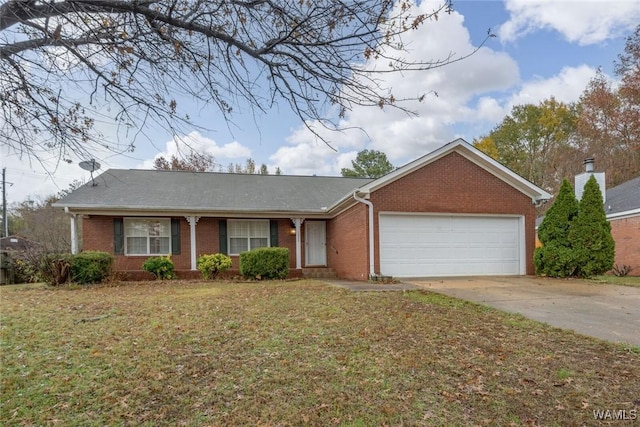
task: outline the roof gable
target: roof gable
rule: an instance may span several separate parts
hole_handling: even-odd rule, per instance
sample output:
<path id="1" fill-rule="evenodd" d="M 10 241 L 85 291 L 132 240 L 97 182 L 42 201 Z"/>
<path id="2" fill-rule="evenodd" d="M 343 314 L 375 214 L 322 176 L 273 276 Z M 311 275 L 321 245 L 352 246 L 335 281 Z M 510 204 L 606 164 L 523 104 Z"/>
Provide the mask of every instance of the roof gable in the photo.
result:
<path id="1" fill-rule="evenodd" d="M 545 191 L 528 181 L 498 162 L 466 142 L 462 139 L 457 139 L 436 150 L 411 162 L 376 180 L 370 182 L 362 186 L 359 191 L 363 193 L 370 193 L 399 179 L 430 163 L 434 162 L 443 157 L 453 152 L 457 152 L 464 157 L 531 198 L 533 202 L 550 199 L 551 195 Z"/>

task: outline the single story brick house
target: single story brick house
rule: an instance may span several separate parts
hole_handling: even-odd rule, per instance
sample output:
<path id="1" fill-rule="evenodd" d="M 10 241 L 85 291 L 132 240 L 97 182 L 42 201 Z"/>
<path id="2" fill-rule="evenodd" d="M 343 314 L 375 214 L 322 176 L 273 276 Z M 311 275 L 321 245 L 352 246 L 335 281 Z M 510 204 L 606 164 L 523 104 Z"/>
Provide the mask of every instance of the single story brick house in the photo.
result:
<path id="1" fill-rule="evenodd" d="M 82 218 L 83 249 L 106 251 L 115 255 L 115 270 L 133 274 L 140 271 L 145 258 L 154 255 L 171 255 L 179 276 L 196 271 L 196 256 L 220 252 L 230 254 L 237 269 L 239 252 L 263 246 L 277 246 L 290 248 L 290 268 L 298 272 L 307 267 L 330 268 L 339 278 L 363 280 L 380 275 L 398 277 L 535 274 L 532 260 L 535 236 L 535 205 L 550 198 L 549 194 L 516 174 L 460 138 L 378 179 L 336 177 L 257 175 L 171 171 L 110 169 L 56 203 L 70 215 L 72 227 L 73 252 L 78 250 L 76 231 L 78 218 Z"/>
<path id="2" fill-rule="evenodd" d="M 620 266 L 627 265 L 633 269 L 628 275 L 640 276 L 640 175 L 615 187 L 606 190 L 605 213 L 611 225 L 611 232 L 616 244 L 615 264 Z"/>

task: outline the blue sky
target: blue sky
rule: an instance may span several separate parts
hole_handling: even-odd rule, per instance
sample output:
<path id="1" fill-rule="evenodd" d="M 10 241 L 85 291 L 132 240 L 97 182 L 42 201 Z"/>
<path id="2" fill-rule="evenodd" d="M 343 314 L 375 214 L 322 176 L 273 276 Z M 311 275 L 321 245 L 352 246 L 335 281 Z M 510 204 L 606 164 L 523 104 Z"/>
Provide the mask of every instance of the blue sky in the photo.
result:
<path id="1" fill-rule="evenodd" d="M 324 134 L 335 150 L 316 140 L 289 111 L 286 101 L 280 101 L 277 107 L 265 114 L 254 115 L 247 106 L 237 106 L 233 124 L 226 124 L 214 107 L 190 106 L 189 112 L 204 129 L 187 131 L 183 138 L 193 148 L 211 153 L 224 168 L 230 163 L 244 163 L 249 156 L 259 165 L 265 163 L 272 173 L 278 165 L 286 175 L 338 175 L 363 148 L 384 151 L 394 165 L 400 166 L 460 136 L 470 143 L 496 126 L 514 105 L 539 102 L 552 96 L 563 102 L 576 101 L 599 67 L 613 79 L 613 63 L 640 19 L 640 2 L 636 0 L 522 0 L 490 1 L 454 0 L 454 14 L 441 16 L 437 22 L 427 22 L 408 39 L 411 56 L 439 58 L 451 52 L 462 54 L 469 52 L 483 40 L 489 27 L 496 36 L 471 58 L 444 68 L 389 78 L 395 93 L 414 96 L 417 91 L 438 91 L 438 97 L 429 94 L 424 102 L 408 106 L 420 114 L 415 118 L 393 110 L 355 108 L 346 116 L 344 125 L 362 127 L 365 131 Z M 7 168 L 7 181 L 13 183 L 7 190 L 9 202 L 56 193 L 75 179 L 89 181 L 89 173 L 81 170 L 76 162 L 55 164 L 55 155 L 44 165 L 11 155 L 2 150 L 2 166 Z M 152 127 L 144 130 L 148 138 L 137 138 L 135 152 L 124 155 L 95 153 L 103 171 L 109 168 L 149 168 L 157 155 L 169 156 L 177 152 L 176 143 L 168 132 Z M 418 7 L 425 11 L 433 9 L 433 3 L 422 1 Z"/>

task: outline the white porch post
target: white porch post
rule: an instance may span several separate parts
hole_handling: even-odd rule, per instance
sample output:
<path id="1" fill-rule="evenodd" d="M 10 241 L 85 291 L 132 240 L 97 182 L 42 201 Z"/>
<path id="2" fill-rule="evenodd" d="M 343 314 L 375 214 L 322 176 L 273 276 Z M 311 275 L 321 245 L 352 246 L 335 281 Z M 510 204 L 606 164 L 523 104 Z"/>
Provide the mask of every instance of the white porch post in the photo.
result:
<path id="1" fill-rule="evenodd" d="M 198 216 L 184 216 L 188 222 L 190 226 L 190 250 L 191 266 L 191 270 L 197 270 L 196 261 L 196 225 L 200 217 Z"/>
<path id="2" fill-rule="evenodd" d="M 71 249 L 71 253 L 73 254 L 77 254 L 78 252 L 78 247 L 77 224 L 77 215 L 75 214 L 70 214 L 70 227 Z"/>
<path id="3" fill-rule="evenodd" d="M 301 262 L 301 226 L 305 218 L 290 218 L 295 226 L 296 242 L 296 269 L 302 269 Z"/>

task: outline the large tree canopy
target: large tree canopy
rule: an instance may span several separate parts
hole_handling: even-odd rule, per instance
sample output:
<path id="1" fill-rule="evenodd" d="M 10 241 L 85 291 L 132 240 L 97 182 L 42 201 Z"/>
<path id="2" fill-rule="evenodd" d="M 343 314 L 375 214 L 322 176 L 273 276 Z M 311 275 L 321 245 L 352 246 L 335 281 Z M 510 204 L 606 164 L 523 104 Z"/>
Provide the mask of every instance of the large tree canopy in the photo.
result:
<path id="1" fill-rule="evenodd" d="M 514 106 L 510 114 L 488 134 L 474 141 L 476 147 L 536 184 L 553 193 L 557 191 L 563 178 L 571 178 L 583 170 L 582 161 L 589 157 L 595 157 L 596 169 L 606 173 L 607 186 L 611 187 L 636 177 L 640 170 L 640 24 L 633 34 L 627 38 L 626 46 L 615 65 L 616 74 L 620 79 L 619 84 L 613 85 L 600 70 L 589 83 L 577 103 L 565 104 L 552 99 L 544 100 L 537 105 L 529 104 Z"/>
<path id="2" fill-rule="evenodd" d="M 341 175 L 345 177 L 360 177 L 379 178 L 393 171 L 395 168 L 388 159 L 385 153 L 375 150 L 369 150 L 365 149 L 357 153 L 356 159 L 351 161 L 353 168 L 341 168 Z"/>
<path id="3" fill-rule="evenodd" d="M 633 33 L 627 38 L 624 50 L 619 56 L 615 64 L 615 72 L 620 81 L 615 87 L 599 72 L 591 81 L 581 97 L 578 129 L 582 151 L 596 158 L 599 167 L 606 172 L 607 186 L 614 186 L 637 176 L 640 171 L 640 24 Z"/>
<path id="4" fill-rule="evenodd" d="M 545 189 L 553 191 L 559 187 L 562 180 L 566 175 L 567 158 L 568 154 L 574 151 L 576 111 L 573 105 L 568 105 L 551 98 L 536 105 L 530 104 L 514 106 L 510 114 L 486 136 L 474 142 L 475 146 L 504 164 L 522 176 Z"/>
<path id="5" fill-rule="evenodd" d="M 266 110 L 279 100 L 284 100 L 305 123 L 318 122 L 330 128 L 337 128 L 339 117 L 355 105 L 401 106 L 390 88 L 384 86 L 378 76 L 391 72 L 430 69 L 461 59 L 465 55 L 421 61 L 406 61 L 401 35 L 451 9 L 448 0 L 430 14 L 416 14 L 416 7 L 411 0 L 299 0 L 31 0 L 7 0 L 0 7 L 0 102 L 3 114 L 0 118 L 0 139 L 17 153 L 35 155 L 41 150 L 55 150 L 63 158 L 73 152 L 85 155 L 98 145 L 116 151 L 134 149 L 131 134 L 121 143 L 100 133 L 102 122 L 116 122 L 120 131 L 144 129 L 146 122 L 153 121 L 175 132 L 181 126 L 194 124 L 181 108 L 181 97 L 216 106 L 228 121 L 234 106 L 248 104 L 259 110 Z M 378 66 L 366 65 L 375 59 Z M 416 100 L 425 95 L 416 92 Z"/>

